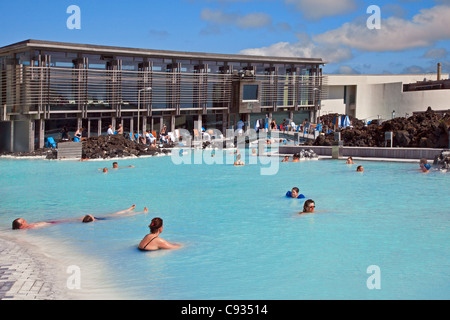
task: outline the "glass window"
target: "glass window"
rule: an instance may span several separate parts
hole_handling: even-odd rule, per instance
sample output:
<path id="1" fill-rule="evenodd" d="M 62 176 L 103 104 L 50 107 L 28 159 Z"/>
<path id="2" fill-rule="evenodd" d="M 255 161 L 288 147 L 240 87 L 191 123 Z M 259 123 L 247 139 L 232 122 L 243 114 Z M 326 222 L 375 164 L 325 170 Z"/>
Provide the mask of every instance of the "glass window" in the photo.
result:
<path id="1" fill-rule="evenodd" d="M 253 101 L 258 100 L 258 94 L 259 86 L 257 85 L 243 85 L 243 101 Z"/>

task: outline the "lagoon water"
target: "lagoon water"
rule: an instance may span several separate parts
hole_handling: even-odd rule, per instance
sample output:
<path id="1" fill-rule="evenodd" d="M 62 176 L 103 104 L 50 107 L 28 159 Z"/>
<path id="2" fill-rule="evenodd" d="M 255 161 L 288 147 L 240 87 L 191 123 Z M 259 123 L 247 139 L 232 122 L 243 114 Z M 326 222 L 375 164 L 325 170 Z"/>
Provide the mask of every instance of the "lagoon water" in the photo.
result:
<path id="1" fill-rule="evenodd" d="M 359 161 L 365 168 L 365 173 L 356 173 L 356 165 L 347 165 L 342 161 L 327 160 L 280 163 L 276 175 L 260 175 L 261 164 L 244 166 L 195 164 L 175 165 L 169 156 L 151 158 L 119 160 L 119 166 L 136 166 L 102 173 L 97 169 L 112 166 L 112 161 L 90 161 L 86 162 L 0 159 L 0 226 L 2 233 L 15 238 L 24 237 L 29 241 L 34 241 L 65 266 L 80 265 L 82 284 L 85 293 L 102 298 L 116 293 L 122 298 L 133 299 L 450 299 L 449 229 L 450 225 L 450 175 L 436 172 L 424 175 L 418 171 L 418 164 Z M 134 203 L 138 212 L 146 206 L 150 211 L 146 214 L 85 224 L 78 222 L 55 225 L 45 229 L 10 231 L 12 219 L 21 217 L 31 222 L 77 217 L 89 214 L 99 216 L 129 208 Z M 164 231 L 160 236 L 166 240 L 184 244 L 181 250 L 140 253 L 137 249 L 138 242 L 148 233 L 148 225 L 153 217 L 164 218 Z M 288 199 L 283 195 L 294 186 L 316 202 L 316 214 L 298 215 L 304 200 Z M 366 282 L 372 275 L 369 266 L 378 266 L 380 289 L 369 290 Z"/>

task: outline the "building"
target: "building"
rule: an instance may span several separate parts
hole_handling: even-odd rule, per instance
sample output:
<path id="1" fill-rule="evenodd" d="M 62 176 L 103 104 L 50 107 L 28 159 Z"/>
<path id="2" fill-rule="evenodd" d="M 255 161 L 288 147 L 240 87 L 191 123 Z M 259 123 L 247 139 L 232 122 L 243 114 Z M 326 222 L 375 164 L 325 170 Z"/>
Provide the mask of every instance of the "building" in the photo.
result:
<path id="1" fill-rule="evenodd" d="M 412 116 L 413 112 L 425 111 L 429 106 L 434 110 L 449 110 L 450 88 L 448 80 L 441 80 L 440 72 L 436 74 L 398 75 L 327 75 L 327 85 L 322 89 L 327 91 L 327 95 L 321 102 L 321 114 L 334 113 L 345 114 L 363 120 L 382 119 L 386 120 L 396 117 Z M 448 79 L 449 74 L 442 75 Z"/>
<path id="2" fill-rule="evenodd" d="M 164 123 L 171 131 L 182 128 L 192 131 L 195 123 L 200 127 L 219 129 L 223 132 L 243 119 L 250 127 L 259 119 L 275 119 L 279 125 L 284 119 L 291 119 L 298 124 L 306 118 L 316 120 L 323 94 L 322 86 L 325 82 L 322 73 L 322 66 L 326 63 L 319 58 L 290 58 L 182 52 L 77 44 L 32 40 L 28 40 L 0 48 L 0 151 L 30 151 L 44 146 L 45 138 L 51 136 L 59 139 L 61 129 L 66 126 L 72 134 L 79 127 L 85 128 L 88 137 L 104 134 L 110 124 L 115 128 L 121 123 L 126 132 L 159 131 Z"/>

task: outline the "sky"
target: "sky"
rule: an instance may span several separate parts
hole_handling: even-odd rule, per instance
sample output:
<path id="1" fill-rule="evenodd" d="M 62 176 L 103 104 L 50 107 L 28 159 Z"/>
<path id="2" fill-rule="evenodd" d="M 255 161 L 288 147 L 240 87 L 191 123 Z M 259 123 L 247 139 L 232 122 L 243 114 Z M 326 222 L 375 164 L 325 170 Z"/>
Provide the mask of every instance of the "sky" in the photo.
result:
<path id="1" fill-rule="evenodd" d="M 290 57 L 321 58 L 328 63 L 324 67 L 324 74 L 402 74 L 435 73 L 440 61 L 444 73 L 450 73 L 450 0 L 214 0 L 130 0 L 126 1 L 112 0 L 0 0 L 0 47 L 29 39 L 150 49 L 232 54 L 247 54 Z M 80 8 L 79 20 L 81 29 L 68 29 L 67 20 L 73 22 L 73 11 L 66 12 L 71 4 Z"/>

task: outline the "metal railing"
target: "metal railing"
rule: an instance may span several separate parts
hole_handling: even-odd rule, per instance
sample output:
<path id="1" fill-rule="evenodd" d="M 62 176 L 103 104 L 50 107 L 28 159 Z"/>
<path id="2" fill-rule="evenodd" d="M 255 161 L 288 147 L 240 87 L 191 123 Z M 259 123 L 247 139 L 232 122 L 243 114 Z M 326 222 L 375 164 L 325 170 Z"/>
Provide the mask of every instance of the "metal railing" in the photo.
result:
<path id="1" fill-rule="evenodd" d="M 229 108 L 232 102 L 233 81 L 237 81 L 234 74 L 199 73 L 148 71 L 81 69 L 54 67 L 41 67 L 17 65 L 7 70 L 0 70 L 0 105 L 6 105 L 8 111 L 21 113 L 34 112 L 48 114 L 52 112 L 82 112 L 85 117 L 88 112 L 103 111 L 112 111 L 121 112 L 138 110 L 138 91 L 146 87 L 152 87 L 151 92 L 143 92 L 141 96 L 141 110 L 170 110 L 221 108 Z M 260 91 L 261 103 L 262 107 L 307 106 L 316 105 L 326 94 L 321 90 L 314 90 L 325 83 L 326 78 L 322 76 L 278 75 L 257 75 L 253 78 L 260 83 Z"/>

